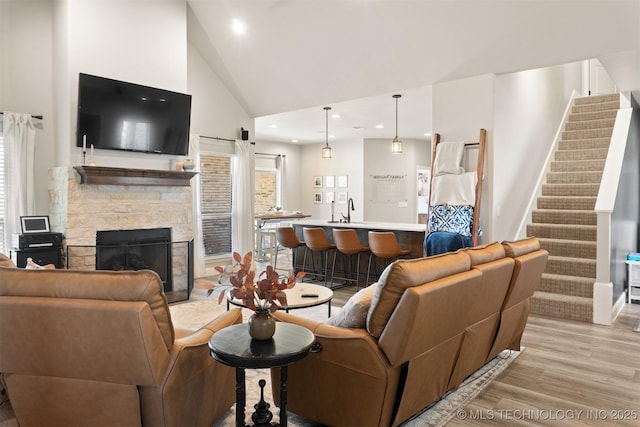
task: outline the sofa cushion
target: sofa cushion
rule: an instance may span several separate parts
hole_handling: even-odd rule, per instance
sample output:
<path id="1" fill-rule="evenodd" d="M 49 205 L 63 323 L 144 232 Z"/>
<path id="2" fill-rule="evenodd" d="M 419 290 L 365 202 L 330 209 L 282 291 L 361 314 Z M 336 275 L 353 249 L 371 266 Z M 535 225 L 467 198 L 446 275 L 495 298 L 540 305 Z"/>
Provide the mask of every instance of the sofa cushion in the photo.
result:
<path id="1" fill-rule="evenodd" d="M 325 323 L 330 325 L 349 328 L 365 328 L 366 326 L 367 314 L 371 305 L 373 296 L 376 290 L 376 286 L 371 285 L 359 291 L 350 298 L 342 308 L 340 312 L 325 321 Z"/>
<path id="2" fill-rule="evenodd" d="M 535 237 L 528 238 L 512 242 L 508 241 L 501 242 L 504 248 L 506 256 L 513 257 L 517 257 L 534 251 L 540 249 L 540 245 L 539 240 Z"/>
<path id="3" fill-rule="evenodd" d="M 379 279 L 369 312 L 367 316 L 367 330 L 372 336 L 379 338 L 404 292 L 408 288 L 416 286 L 461 272 L 469 270 L 471 265 L 470 257 L 463 251 L 435 256 L 408 260 L 398 260 L 389 265 L 383 272 Z"/>
<path id="4" fill-rule="evenodd" d="M 472 248 L 464 249 L 470 258 L 472 267 L 481 264 L 483 264 L 497 260 L 505 257 L 505 248 L 500 243 L 494 242 L 494 243 L 478 246 Z"/>
<path id="5" fill-rule="evenodd" d="M 175 337 L 169 310 L 161 279 L 156 272 L 150 270 L 128 271 L 86 271 L 55 269 L 42 269 L 30 270 L 0 267 L 0 296 L 15 296 L 80 299 L 99 299 L 117 301 L 145 301 L 149 306 L 164 339 L 167 348 L 172 347 Z"/>

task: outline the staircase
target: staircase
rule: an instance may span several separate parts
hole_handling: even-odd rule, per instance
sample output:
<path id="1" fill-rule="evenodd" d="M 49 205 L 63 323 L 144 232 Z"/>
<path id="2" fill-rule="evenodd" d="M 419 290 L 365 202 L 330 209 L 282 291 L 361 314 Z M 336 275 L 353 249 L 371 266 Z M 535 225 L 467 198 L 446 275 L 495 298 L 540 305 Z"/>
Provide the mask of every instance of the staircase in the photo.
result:
<path id="1" fill-rule="evenodd" d="M 538 237 L 542 247 L 548 251 L 550 256 L 539 286 L 531 300 L 531 313 L 547 316 L 588 322 L 592 322 L 593 310 L 593 287 L 596 276 L 596 215 L 594 209 L 616 115 L 620 105 L 618 93 L 576 99 L 548 174 L 541 195 L 537 200 L 537 209 L 532 212 L 532 224 L 527 225 L 527 235 Z"/>

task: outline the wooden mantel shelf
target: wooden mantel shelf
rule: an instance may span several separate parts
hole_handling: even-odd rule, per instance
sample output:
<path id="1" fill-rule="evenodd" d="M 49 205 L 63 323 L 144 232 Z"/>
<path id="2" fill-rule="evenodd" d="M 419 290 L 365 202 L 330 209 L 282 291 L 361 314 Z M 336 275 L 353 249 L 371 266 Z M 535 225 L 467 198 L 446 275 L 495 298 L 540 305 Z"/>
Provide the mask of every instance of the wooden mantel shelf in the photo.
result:
<path id="1" fill-rule="evenodd" d="M 110 185 L 131 185 L 154 186 L 189 186 L 191 178 L 197 174 L 197 172 L 161 170 L 135 169 L 91 166 L 74 166 L 74 169 L 79 173 L 81 180 L 81 184 Z"/>

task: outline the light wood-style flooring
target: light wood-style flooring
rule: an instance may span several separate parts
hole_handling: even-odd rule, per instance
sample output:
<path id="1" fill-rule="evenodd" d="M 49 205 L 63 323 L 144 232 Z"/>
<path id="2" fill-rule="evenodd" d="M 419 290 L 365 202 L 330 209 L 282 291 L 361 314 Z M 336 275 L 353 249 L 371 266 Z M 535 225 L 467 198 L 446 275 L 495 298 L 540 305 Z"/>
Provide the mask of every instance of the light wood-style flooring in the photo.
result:
<path id="1" fill-rule="evenodd" d="M 621 313 L 611 327 L 580 322 L 530 315 L 523 337 L 522 345 L 525 349 L 517 359 L 463 410 L 449 422 L 449 426 L 507 425 L 571 425 L 600 426 L 640 426 L 640 333 L 631 331 L 640 319 L 640 304 L 626 304 Z M 340 307 L 356 292 L 354 286 L 334 290 L 333 306 Z"/>
<path id="2" fill-rule="evenodd" d="M 460 416 L 449 422 L 451 426 L 486 425 L 489 421 L 496 425 L 546 425 L 550 424 L 640 426 L 640 333 L 631 331 L 640 318 L 640 304 L 627 305 L 611 327 L 530 315 L 522 342 L 525 349 L 519 357 L 473 401 Z"/>

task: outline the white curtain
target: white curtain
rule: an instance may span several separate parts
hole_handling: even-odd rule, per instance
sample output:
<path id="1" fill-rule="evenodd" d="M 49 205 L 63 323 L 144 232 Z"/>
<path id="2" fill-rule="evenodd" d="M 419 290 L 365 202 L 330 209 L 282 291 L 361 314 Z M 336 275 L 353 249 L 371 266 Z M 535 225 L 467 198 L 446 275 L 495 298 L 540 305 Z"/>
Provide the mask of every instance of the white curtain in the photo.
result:
<path id="1" fill-rule="evenodd" d="M 283 207 L 284 209 L 288 209 L 286 197 L 286 193 L 283 188 L 286 181 L 285 176 L 286 169 L 285 168 L 285 155 L 277 155 L 275 161 L 275 165 L 278 172 L 279 179 L 277 184 L 278 186 L 277 193 L 280 199 L 279 202 L 279 206 Z"/>
<path id="2" fill-rule="evenodd" d="M 205 253 L 202 230 L 202 225 L 200 187 L 200 175 L 197 175 L 192 181 L 193 217 L 194 231 L 193 229 L 194 239 L 194 276 L 197 278 L 206 276 Z M 196 167 L 196 172 L 200 167 L 200 136 L 197 134 L 191 134 L 189 144 L 189 153 Z"/>
<path id="3" fill-rule="evenodd" d="M 5 193 L 6 197 L 5 210 L 5 234 L 4 239 L 7 244 L 11 242 L 11 235 L 15 233 L 21 233 L 20 216 L 26 216 L 35 215 L 34 177 L 35 173 L 34 163 L 35 153 L 35 129 L 31 115 L 26 113 L 3 112 L 3 121 L 4 150 L 5 172 Z"/>
<path id="4" fill-rule="evenodd" d="M 233 158 L 232 181 L 232 250 L 243 255 L 250 251 L 254 250 L 255 233 L 254 216 L 255 169 L 251 143 L 247 141 L 235 140 L 235 154 Z"/>

